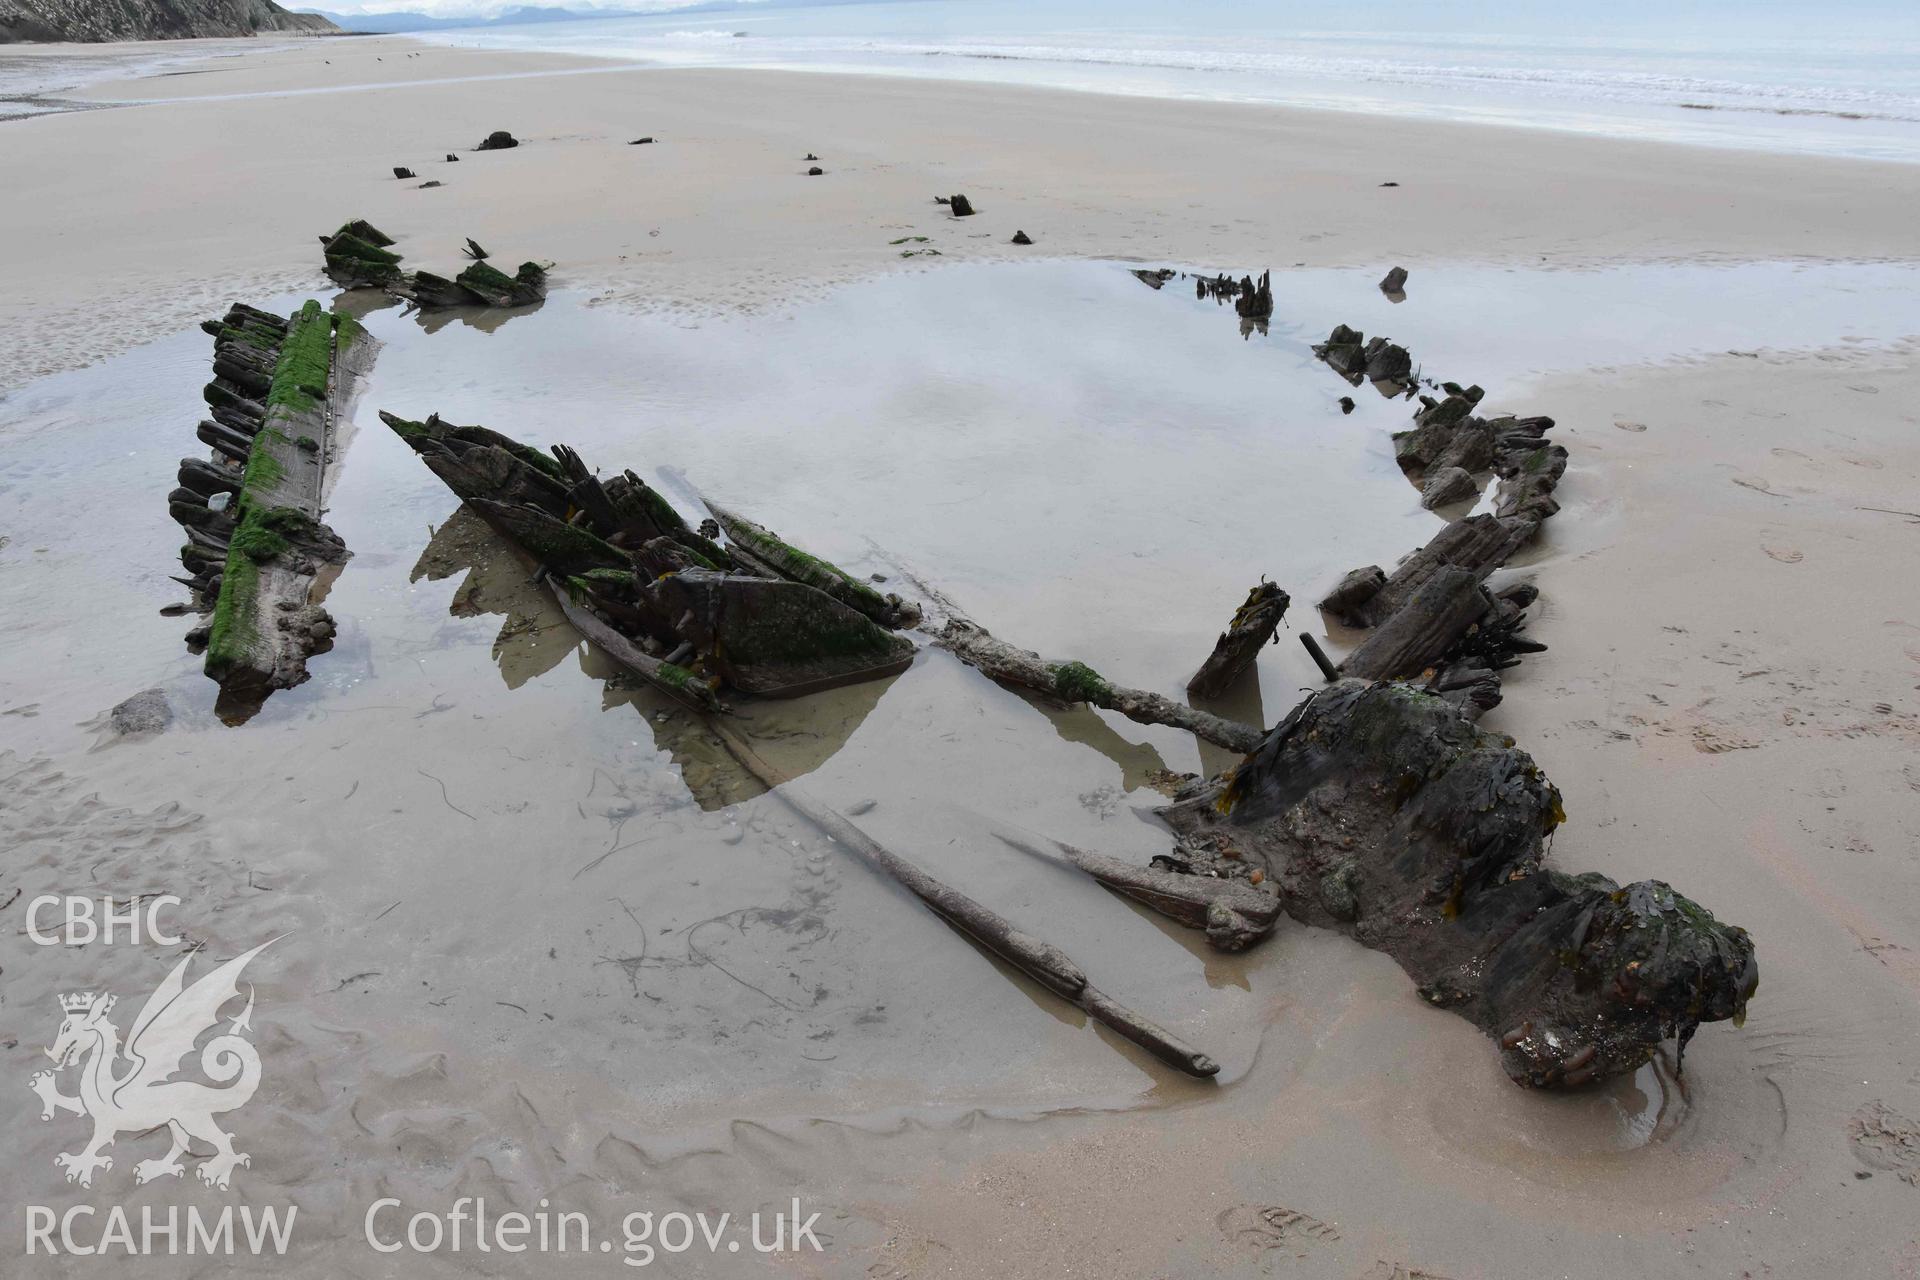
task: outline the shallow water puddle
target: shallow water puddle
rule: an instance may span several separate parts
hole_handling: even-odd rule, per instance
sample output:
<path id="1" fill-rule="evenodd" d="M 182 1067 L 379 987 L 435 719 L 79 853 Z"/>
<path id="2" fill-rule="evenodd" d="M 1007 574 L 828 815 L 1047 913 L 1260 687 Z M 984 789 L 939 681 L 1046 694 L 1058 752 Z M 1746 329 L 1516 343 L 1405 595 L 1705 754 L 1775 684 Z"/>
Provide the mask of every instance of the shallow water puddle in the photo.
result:
<path id="1" fill-rule="evenodd" d="M 157 617 L 178 536 L 163 503 L 176 459 L 190 453 L 207 343 L 197 330 L 26 388 L 3 401 L 0 747 L 54 757 L 117 805 L 180 803 L 207 816 L 193 839 L 277 892 L 221 899 L 220 943 L 297 924 L 274 1001 L 359 1030 L 369 1078 L 408 1079 L 418 1054 L 460 1052 L 468 1062 L 545 1063 L 658 1131 L 749 1114 L 888 1114 L 1112 1104 L 1194 1092 L 997 966 L 757 792 L 702 730 L 581 645 L 492 539 L 378 420 L 376 410 L 481 423 L 537 444 L 569 443 L 601 469 L 634 468 L 690 509 L 696 487 L 836 562 L 909 594 L 917 574 L 1002 637 L 1175 696 L 1247 589 L 1264 574 L 1294 594 L 1289 629 L 1224 711 L 1271 724 L 1316 677 L 1291 633 L 1322 626 L 1308 603 L 1349 567 L 1394 561 L 1438 527 L 1390 458 L 1409 406 L 1345 386 L 1307 351 L 1337 320 L 1405 342 L 1430 375 L 1482 383 L 1495 410 L 1554 412 L 1511 397 L 1528 373 L 1722 351 L 1733 340 L 1787 348 L 1920 332 L 1911 271 L 1889 267 L 1681 267 L 1559 274 L 1449 268 L 1416 273 L 1400 306 L 1355 272 L 1283 273 L 1271 331 L 1243 337 L 1235 317 L 1178 279 L 1154 293 L 1116 264 L 953 266 L 855 284 L 786 315 L 681 326 L 560 292 L 535 312 L 480 324 L 370 311 L 381 351 L 332 498 L 330 521 L 355 555 L 326 599 L 342 630 L 305 687 L 275 695 L 244 729 L 221 727 L 179 619 Z M 1202 766 L 1191 739 L 1085 711 L 1047 711 L 929 650 L 898 679 L 746 710 L 762 751 L 898 851 L 1065 948 L 1107 990 L 1244 1074 L 1283 986 L 1278 945 L 1234 959 L 995 837 L 1035 833 L 1142 860 L 1167 844 L 1139 815 L 1150 771 Z M 97 750 L 90 716 L 154 683 L 165 687 L 180 716 L 170 733 Z M 82 851 L 57 822 L 31 831 L 43 879 L 83 875 Z M 284 1051 L 321 1059 L 335 1047 L 319 1030 L 291 1028 Z"/>

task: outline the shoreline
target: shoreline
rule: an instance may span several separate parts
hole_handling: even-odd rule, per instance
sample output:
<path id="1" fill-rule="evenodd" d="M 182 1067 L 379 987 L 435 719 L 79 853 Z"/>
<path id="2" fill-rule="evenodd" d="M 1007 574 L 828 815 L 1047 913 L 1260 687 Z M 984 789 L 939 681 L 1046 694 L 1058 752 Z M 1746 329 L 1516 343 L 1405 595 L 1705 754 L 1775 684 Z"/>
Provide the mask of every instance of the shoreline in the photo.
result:
<path id="1" fill-rule="evenodd" d="M 1439 289 L 1437 263 L 1569 270 L 1648 262 L 1915 261 L 1912 172 L 1889 166 L 1584 142 L 1463 126 L 1357 128 L 1347 114 L 848 78 L 686 70 L 673 80 L 554 73 L 402 84 L 362 96 L 309 91 L 340 60 L 306 48 L 220 67 L 220 76 L 291 89 L 0 124 L 0 155 L 25 156 L 39 199 L 0 211 L 0 232 L 33 248 L 1 310 L 0 387 L 30 368 L 76 369 L 164 332 L 182 357 L 128 362 L 129 404 L 91 405 L 84 375 L 55 389 L 36 432 L 64 431 L 131 569 L 86 544 L 34 546 L 75 478 L 17 458 L 25 513 L 5 554 L 20 599 L 50 606 L 10 639 L 10 653 L 63 664 L 49 694 L 24 659 L 10 669 L 5 780 L 26 795 L 5 829 L 38 846 L 29 879 L 190 889 L 216 949 L 295 928 L 325 940 L 262 990 L 287 1068 L 249 1118 L 266 1184 L 306 1199 L 308 1267 L 364 1269 L 351 1204 L 392 1188 L 422 1209 L 477 1186 L 503 1205 L 549 1195 L 610 1225 L 630 1208 L 741 1208 L 800 1195 L 833 1210 L 831 1251 L 802 1273 L 889 1275 L 1321 1275 L 1357 1277 L 1701 1273 L 1894 1274 L 1912 1263 L 1907 1176 L 1849 1144 L 1860 1115 L 1920 1116 L 1906 1045 L 1920 1035 L 1917 880 L 1920 606 L 1895 575 L 1920 474 L 1920 345 L 1851 329 L 1813 349 L 1708 352 L 1609 366 L 1587 345 L 1572 369 L 1514 376 L 1516 344 L 1483 361 L 1410 337 L 1439 376 L 1486 380 L 1492 404 L 1552 415 L 1571 454 L 1561 514 L 1515 568 L 1543 588 L 1530 633 L 1552 647 L 1515 669 L 1487 727 L 1512 734 L 1567 795 L 1552 866 L 1669 879 L 1753 932 L 1768 974 L 1746 1029 L 1703 1033 L 1677 1078 L 1666 1060 L 1604 1090 L 1549 1099 L 1512 1089 L 1469 1024 L 1424 1004 L 1392 961 L 1325 930 L 1285 927 L 1246 960 L 1195 953 L 1190 981 L 1242 1036 L 1235 1079 L 1208 1089 L 1137 1073 L 1088 1027 L 1009 1051 L 953 1027 L 1054 1027 L 990 973 L 979 1003 L 916 1007 L 929 955 L 969 957 L 956 938 L 902 929 L 898 903 L 867 877 L 801 865 L 802 825 L 753 806 L 702 816 L 648 763 L 667 728 L 642 726 L 574 645 L 543 653 L 478 565 L 356 532 L 335 607 L 384 630 L 319 660 L 354 700 L 280 703 L 245 735 L 200 723 L 93 758 L 73 709 L 97 685 L 103 708 L 148 679 L 203 683 L 167 619 L 82 638 L 68 570 L 111 579 L 107 608 L 167 589 L 158 499 L 196 409 L 205 345 L 183 330 L 233 301 L 327 295 L 314 234 L 361 216 L 398 236 L 411 264 L 443 269 L 469 234 L 510 259 L 551 258 L 570 305 L 652 309 L 693 330 L 715 315 L 778 311 L 851 281 L 920 267 L 889 240 L 927 234 L 946 262 L 1090 258 L 1224 269 L 1364 267 L 1366 297 L 1314 320 L 1482 331 L 1471 297 Z M 712 1052 L 751 1058 L 754 1081 L 727 1095 L 648 1071 L 647 1047 L 710 1035 L 661 966 L 709 920 L 708 879 L 747 902 L 839 910 L 841 955 L 913 955 L 914 963 L 817 975 L 886 1011 L 898 1029 L 835 1068 L 797 1067 L 811 1010 L 753 1014 Z M 1041 724 L 1012 695 L 930 661 L 891 704 L 892 733 L 835 755 L 827 795 L 886 796 L 875 829 L 913 832 L 962 767 L 987 796 L 1044 778 L 1037 826 L 1085 829 L 1131 855 L 1151 836 L 1093 812 L 1116 762 Z M 457 326 L 411 363 L 394 343 L 379 404 L 463 398 L 497 428 L 631 435 L 608 459 L 685 465 L 702 418 L 624 423 L 660 364 L 606 343 L 604 412 L 541 419 L 544 367 L 502 376 L 489 332 Z M 337 506 L 429 525 L 449 508 L 432 479 L 380 477 L 381 430 L 357 440 Z M 117 983 L 142 957 L 18 946 L 6 964 L 23 1010 L 79 983 Z M 1142 941 L 1128 988 L 1175 1009 L 1177 989 L 1149 986 L 1159 927 L 1079 882 L 1059 921 Z M 923 731 L 954 698 L 957 674 L 1018 753 L 942 756 Z M 55 1138 L 22 1088 L 4 1113 L 33 1144 L 7 1178 L 18 1201 L 45 1195 Z M 1189 571 L 1120 537 L 1077 590 Z M 366 771 L 356 710 L 392 715 L 411 768 Z M 705 944 L 751 978 L 799 946 L 714 931 Z M 816 378 L 797 387 L 845 409 L 843 442 L 896 420 Z M 1087 613 L 1030 563 L 1009 587 L 1055 618 Z M 1409 309 L 1387 311 L 1369 281 L 1395 263 L 1414 272 Z M 741 979 L 701 955 L 676 980 L 712 982 L 721 1011 Z M 511 321 L 513 342 L 557 341 L 559 309 Z M 1083 487 L 1074 505 L 1154 515 L 1148 501 Z M 1216 620 L 1186 607 L 1171 645 L 1202 650 Z M 1627 309 L 1542 300 L 1642 334 Z M 1348 388 L 1316 361 L 1293 373 L 1330 401 Z M 260 787 L 327 820 L 252 812 Z M 1097 402 L 1062 401 L 1054 422 L 1093 431 Z M 1252 396 L 1251 429 L 1274 441 L 1284 410 Z M 534 672 L 494 669 L 512 627 Z M 601 881 L 573 887 L 568 872 L 625 849 Z M 766 496 L 783 460 L 759 456 L 745 487 Z M 960 223 L 931 202 L 957 190 L 982 210 Z M 494 127 L 526 140 L 507 153 L 468 150 Z M 1307 583 L 1292 583 L 1298 628 L 1315 625 Z M 518 65 L 460 50 L 443 65 Z M 963 316 L 927 340 L 969 342 Z M 413 41 L 366 37 L 369 60 Z M 711 412 L 753 418 L 745 393 Z M 443 68 L 422 52 L 395 79 Z M 442 189 L 392 179 L 402 162 Z M 974 463 L 999 455 L 953 432 Z M 1225 315 L 1218 350 L 1241 352 Z"/>
<path id="2" fill-rule="evenodd" d="M 233 298 L 320 286 L 310 237 L 348 217 L 366 217 L 417 244 L 475 235 L 513 255 L 556 261 L 555 286 L 594 289 L 610 304 L 689 316 L 772 309 L 820 287 L 906 266 L 889 240 L 928 233 L 946 259 L 1105 258 L 1228 269 L 1488 262 L 1576 268 L 1614 261 L 1910 260 L 1920 253 L 1907 223 L 1920 189 L 1920 166 L 1780 156 L 1283 108 L 815 73 L 607 67 L 567 55 L 493 54 L 380 35 L 221 59 L 204 72 L 96 84 L 86 96 L 156 95 L 138 106 L 30 117 L 0 125 L 0 148 L 36 198 L 0 210 L 0 237 L 37 247 L 0 305 L 0 387 L 127 349 L 145 328 L 185 328 Z M 505 154 L 471 155 L 466 149 L 499 126 L 530 144 Z M 931 198 L 967 190 L 982 215 L 956 225 Z M 129 188 L 145 194 L 138 239 L 120 209 Z M 430 192 L 390 176 L 397 163 L 446 185 Z M 220 177 L 231 155 L 247 155 L 249 178 L 237 186 Z M 810 179 L 800 157 L 815 151 L 827 173 Z M 237 99 L 199 95 L 213 75 Z M 635 223 L 598 216 L 606 208 L 637 210 Z M 1037 242 L 1023 251 L 1003 243 L 1018 229 Z M 317 172 L 330 189 L 324 201 L 310 193 Z"/>

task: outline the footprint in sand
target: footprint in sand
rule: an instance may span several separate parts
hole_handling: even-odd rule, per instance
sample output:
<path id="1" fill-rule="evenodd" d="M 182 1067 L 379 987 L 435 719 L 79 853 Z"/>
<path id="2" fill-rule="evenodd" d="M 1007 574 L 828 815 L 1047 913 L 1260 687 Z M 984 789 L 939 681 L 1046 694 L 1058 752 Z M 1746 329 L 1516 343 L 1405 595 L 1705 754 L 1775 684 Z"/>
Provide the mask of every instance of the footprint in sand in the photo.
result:
<path id="1" fill-rule="evenodd" d="M 1876 395 L 1879 394 L 1879 387 L 1868 384 L 1847 384 L 1849 389 L 1864 394 Z"/>
<path id="2" fill-rule="evenodd" d="M 1339 1233 L 1332 1225 L 1283 1206 L 1264 1206 L 1242 1205 L 1220 1212 L 1215 1221 L 1225 1238 L 1261 1253 L 1292 1247 L 1297 1244 L 1339 1240 Z"/>
<path id="3" fill-rule="evenodd" d="M 1733 483 L 1742 487 L 1771 496 L 1784 498 L 1786 496 L 1771 489 L 1766 481 L 1756 477 L 1737 475 L 1731 478 Z"/>
<path id="4" fill-rule="evenodd" d="M 1760 744 L 1726 731 L 1717 730 L 1704 726 L 1695 726 L 1692 732 L 1695 750 L 1703 754 L 1721 754 L 1734 751 L 1757 749 Z"/>
<path id="5" fill-rule="evenodd" d="M 1613 425 L 1617 428 L 1625 431 L 1637 433 L 1645 432 L 1647 428 L 1646 424 L 1634 421 L 1622 420 L 1616 420 Z"/>
<path id="6" fill-rule="evenodd" d="M 1762 548 L 1766 555 L 1778 562 L 1789 564 L 1800 563 L 1804 558 L 1803 552 L 1793 548 L 1762 545 Z"/>
<path id="7" fill-rule="evenodd" d="M 1891 1172 L 1909 1184 L 1920 1185 L 1920 1125 L 1888 1107 L 1883 1101 L 1876 1100 L 1866 1104 L 1853 1114 L 1846 1125 L 1849 1143 L 1857 1159 L 1868 1168 Z"/>
<path id="8" fill-rule="evenodd" d="M 1810 456 L 1802 452 L 1793 449 L 1781 447 L 1775 447 L 1769 451 L 1775 457 L 1788 457 L 1808 462 L 1812 461 Z"/>
<path id="9" fill-rule="evenodd" d="M 1871 456 L 1845 453 L 1836 455 L 1844 462 L 1864 469 L 1875 470 L 1880 470 L 1884 468 L 1884 461 Z"/>

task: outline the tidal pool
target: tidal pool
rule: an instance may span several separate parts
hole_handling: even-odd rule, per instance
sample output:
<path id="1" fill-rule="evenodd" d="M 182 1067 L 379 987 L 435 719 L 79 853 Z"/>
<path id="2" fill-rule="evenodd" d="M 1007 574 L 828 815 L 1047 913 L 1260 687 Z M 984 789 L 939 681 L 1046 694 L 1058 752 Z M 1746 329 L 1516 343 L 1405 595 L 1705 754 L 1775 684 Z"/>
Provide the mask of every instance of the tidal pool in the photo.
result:
<path id="1" fill-rule="evenodd" d="M 1207 1096 L 1004 970 L 741 779 L 702 729 L 580 644 L 497 543 L 378 420 L 376 410 L 484 424 L 538 445 L 567 442 L 605 471 L 631 467 L 695 513 L 696 488 L 904 595 L 927 581 L 1003 638 L 1175 697 L 1247 589 L 1265 575 L 1294 595 L 1286 629 L 1222 712 L 1272 724 L 1319 678 L 1293 634 L 1325 630 L 1311 602 L 1349 567 L 1392 563 L 1439 526 L 1391 458 L 1410 406 L 1342 383 L 1307 350 L 1338 321 L 1406 343 L 1429 375 L 1485 385 L 1488 410 L 1553 414 L 1526 396 L 1532 373 L 1720 353 L 1730 346 L 1812 347 L 1920 332 L 1911 270 L 1884 266 L 1651 267 L 1584 273 L 1457 268 L 1417 271 L 1400 305 L 1355 271 L 1280 272 L 1273 325 L 1252 334 L 1182 278 L 1150 291 L 1122 263 L 940 266 L 849 285 L 782 315 L 687 322 L 619 312 L 564 288 L 525 315 L 420 319 L 377 305 L 364 318 L 383 345 L 343 451 L 328 519 L 354 554 L 325 599 L 341 631 L 304 686 L 274 695 L 244 727 L 221 724 L 179 618 L 161 617 L 179 537 L 163 502 L 178 457 L 203 453 L 193 435 L 209 342 L 196 330 L 22 389 L 1 400 L 0 749 L 42 758 L 130 813 L 107 843 L 145 852 L 98 875 L 69 807 L 16 829 L 40 880 L 154 893 L 178 878 L 214 946 L 290 929 L 262 983 L 286 1063 L 351 1075 L 364 1105 L 276 1103 L 351 1147 L 375 1110 L 417 1097 L 423 1055 L 467 1098 L 423 1126 L 456 1162 L 464 1126 L 511 1112 L 527 1071 L 552 1076 L 538 1108 L 600 1107 L 655 1139 L 746 1116 L 922 1116 L 1116 1105 Z M 1102 988 L 1218 1058 L 1226 1086 L 1248 1072 L 1283 993 L 1303 980 L 1278 959 L 1340 955 L 1367 973 L 1388 962 L 1335 939 L 1285 940 L 1234 958 L 998 837 L 1039 835 L 1142 860 L 1168 845 L 1150 819 L 1149 774 L 1223 765 L 1184 736 L 1086 710 L 1044 709 L 929 648 L 897 679 L 745 710 L 747 733 L 824 802 L 852 809 L 875 837 L 1070 953 Z M 93 717 L 125 696 L 159 684 L 178 714 L 162 736 L 112 743 Z M 123 981 L 111 957 L 75 956 L 61 981 Z M 170 802 L 204 816 L 179 829 L 138 817 Z M 1575 521 L 1588 478 L 1576 472 L 1561 492 Z"/>

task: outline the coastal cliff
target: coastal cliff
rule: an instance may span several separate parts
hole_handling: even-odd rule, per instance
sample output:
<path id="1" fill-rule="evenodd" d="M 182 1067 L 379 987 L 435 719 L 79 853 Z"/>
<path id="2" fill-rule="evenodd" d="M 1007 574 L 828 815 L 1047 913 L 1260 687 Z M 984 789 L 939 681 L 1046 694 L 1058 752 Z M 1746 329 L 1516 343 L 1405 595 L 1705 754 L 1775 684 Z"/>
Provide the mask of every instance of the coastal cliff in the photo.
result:
<path id="1" fill-rule="evenodd" d="M 59 41 L 90 42 L 248 36 L 263 33 L 331 33 L 340 30 L 329 20 L 316 14 L 291 13 L 271 0 L 0 0 L 0 44 L 21 41 Z"/>

